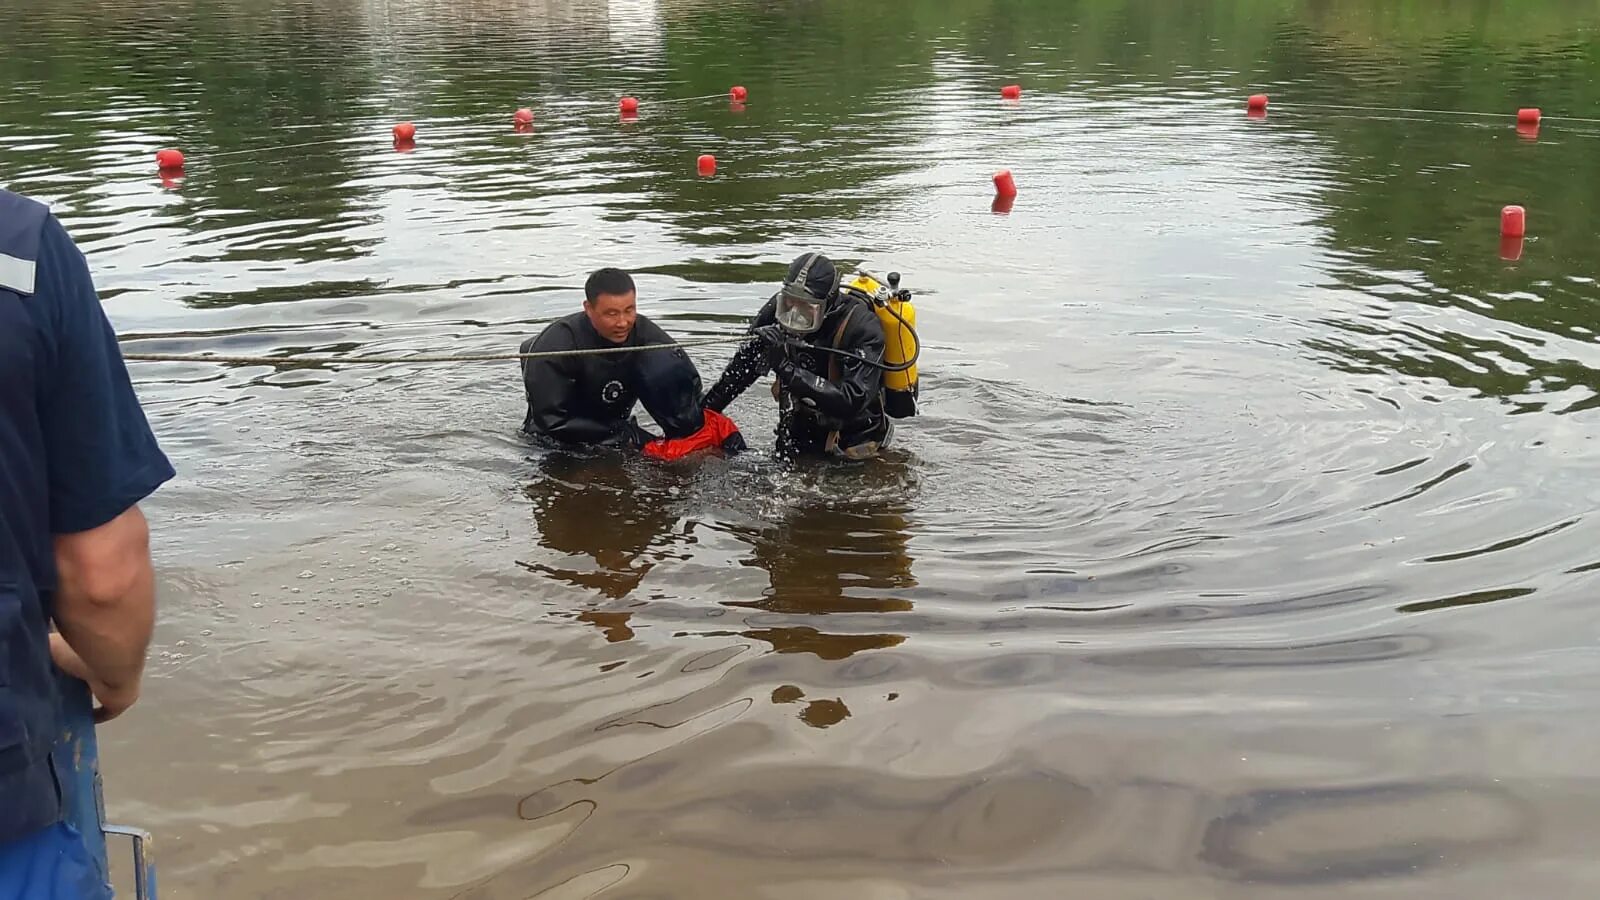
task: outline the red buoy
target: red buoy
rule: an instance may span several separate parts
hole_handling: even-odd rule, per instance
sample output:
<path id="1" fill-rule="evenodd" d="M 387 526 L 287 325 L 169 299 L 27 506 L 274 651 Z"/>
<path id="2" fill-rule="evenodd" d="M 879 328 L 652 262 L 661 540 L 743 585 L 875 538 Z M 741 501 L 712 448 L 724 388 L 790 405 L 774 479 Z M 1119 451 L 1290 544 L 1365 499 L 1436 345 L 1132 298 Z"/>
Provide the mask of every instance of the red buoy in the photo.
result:
<path id="1" fill-rule="evenodd" d="M 164 172 L 169 171 L 181 170 L 185 164 L 184 156 L 180 150 L 168 148 L 157 151 L 156 158 L 159 170 Z"/>
<path id="2" fill-rule="evenodd" d="M 1526 218 L 1525 209 L 1518 205 L 1508 205 L 1502 209 L 1501 228 L 1501 233 L 1503 237 L 1519 238 L 1524 236 L 1526 231 Z"/>
<path id="3" fill-rule="evenodd" d="M 1268 106 L 1268 95 L 1264 94 L 1256 94 L 1249 97 L 1247 103 L 1248 110 L 1265 112 Z"/>
<path id="4" fill-rule="evenodd" d="M 729 92 L 730 99 L 736 102 L 743 102 L 747 100 L 748 96 L 748 91 L 744 86 L 734 85 Z"/>
<path id="5" fill-rule="evenodd" d="M 1008 170 L 1001 170 L 994 175 L 993 179 L 997 196 L 1003 198 L 1014 198 L 1018 191 L 1012 173 Z"/>
<path id="6" fill-rule="evenodd" d="M 699 176 L 711 176 L 715 174 L 717 166 L 717 162 L 715 156 L 710 154 L 703 154 L 698 157 L 697 164 L 697 168 Z"/>
<path id="7" fill-rule="evenodd" d="M 1518 110 L 1517 118 L 1518 124 L 1529 125 L 1538 125 L 1542 117 L 1541 110 L 1537 108 L 1523 108 Z"/>
<path id="8" fill-rule="evenodd" d="M 1502 259 L 1509 261 L 1515 261 L 1520 260 L 1524 250 L 1525 241 L 1523 237 L 1501 236 L 1499 253 Z"/>
<path id="9" fill-rule="evenodd" d="M 396 142 L 406 142 L 415 140 L 416 130 L 416 126 L 410 122 L 402 122 L 393 126 L 393 135 Z"/>
<path id="10" fill-rule="evenodd" d="M 1022 89 L 1020 85 L 1016 84 L 1010 84 L 1002 87 L 1001 92 L 1001 96 L 1005 99 L 1016 100 L 1021 98 L 1022 94 Z"/>
<path id="11" fill-rule="evenodd" d="M 527 108 L 520 108 L 515 111 L 513 119 L 516 126 L 523 128 L 530 127 L 534 121 L 534 115 L 531 109 Z"/>
<path id="12" fill-rule="evenodd" d="M 1524 140 L 1533 141 L 1537 141 L 1539 134 L 1539 125 L 1519 122 L 1516 127 L 1517 134 Z"/>
<path id="13" fill-rule="evenodd" d="M 624 96 L 620 101 L 619 107 L 621 112 L 625 114 L 633 113 L 637 113 L 639 106 L 639 102 L 637 98 L 629 96 Z"/>

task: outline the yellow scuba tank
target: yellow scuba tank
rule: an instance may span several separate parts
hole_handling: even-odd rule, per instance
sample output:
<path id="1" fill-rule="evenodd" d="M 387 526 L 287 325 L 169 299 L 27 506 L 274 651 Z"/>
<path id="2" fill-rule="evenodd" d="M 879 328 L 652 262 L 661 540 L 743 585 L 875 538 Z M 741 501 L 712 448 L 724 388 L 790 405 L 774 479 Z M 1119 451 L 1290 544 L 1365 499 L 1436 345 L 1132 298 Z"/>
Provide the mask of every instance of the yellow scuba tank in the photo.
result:
<path id="1" fill-rule="evenodd" d="M 919 388 L 917 362 L 920 355 L 920 342 L 915 328 L 916 314 L 909 290 L 899 290 L 900 273 L 889 273 L 887 288 L 868 273 L 858 271 L 852 279 L 841 284 L 840 290 L 860 297 L 873 309 L 882 326 L 886 341 L 883 380 L 885 413 L 894 418 L 908 418 L 916 415 Z"/>

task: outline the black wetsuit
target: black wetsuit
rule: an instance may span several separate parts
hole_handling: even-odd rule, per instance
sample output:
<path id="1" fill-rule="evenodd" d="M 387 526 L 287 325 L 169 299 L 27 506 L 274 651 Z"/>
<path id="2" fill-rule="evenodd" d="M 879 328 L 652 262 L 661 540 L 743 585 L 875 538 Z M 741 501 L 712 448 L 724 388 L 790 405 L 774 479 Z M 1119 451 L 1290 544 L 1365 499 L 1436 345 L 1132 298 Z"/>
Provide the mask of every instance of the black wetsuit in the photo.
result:
<path id="1" fill-rule="evenodd" d="M 528 410 L 523 428 L 527 433 L 564 445 L 596 445 L 635 449 L 658 437 L 638 425 L 631 415 L 635 402 L 641 402 L 669 439 L 692 435 L 703 426 L 701 379 L 690 358 L 680 349 L 673 349 L 524 360 L 522 367 Z M 643 315 L 638 316 L 630 336 L 620 345 L 611 343 L 595 331 L 583 310 L 551 323 L 541 334 L 522 343 L 522 353 L 675 343 L 667 334 Z"/>
<path id="2" fill-rule="evenodd" d="M 780 454 L 832 452 L 886 443 L 891 430 L 882 402 L 882 369 L 870 363 L 881 363 L 885 352 L 885 339 L 881 324 L 872 309 L 858 299 L 836 296 L 819 329 L 803 337 L 791 336 L 786 355 L 794 370 L 778 372 L 778 396 L 781 411 L 777 437 Z M 758 338 L 742 344 L 716 384 L 706 393 L 705 406 L 720 412 L 772 368 L 764 342 Z M 752 331 L 775 323 L 776 297 L 764 304 L 751 326 Z M 859 358 L 853 359 L 813 348 L 832 347 Z"/>

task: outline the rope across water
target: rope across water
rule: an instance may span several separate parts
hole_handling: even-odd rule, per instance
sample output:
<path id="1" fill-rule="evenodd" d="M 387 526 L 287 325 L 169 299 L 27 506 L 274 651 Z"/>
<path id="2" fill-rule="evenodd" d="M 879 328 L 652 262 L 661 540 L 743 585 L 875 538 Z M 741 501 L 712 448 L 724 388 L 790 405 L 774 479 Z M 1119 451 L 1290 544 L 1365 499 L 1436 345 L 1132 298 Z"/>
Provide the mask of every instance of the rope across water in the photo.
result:
<path id="1" fill-rule="evenodd" d="M 680 341 L 671 343 L 541 352 L 438 355 L 383 356 L 248 356 L 201 354 L 123 353 L 125 361 L 150 362 L 206 363 L 232 365 L 256 365 L 280 367 L 308 367 L 325 365 L 443 363 L 461 363 L 539 359 L 632 353 L 744 342 L 747 338 L 746 334 Z"/>

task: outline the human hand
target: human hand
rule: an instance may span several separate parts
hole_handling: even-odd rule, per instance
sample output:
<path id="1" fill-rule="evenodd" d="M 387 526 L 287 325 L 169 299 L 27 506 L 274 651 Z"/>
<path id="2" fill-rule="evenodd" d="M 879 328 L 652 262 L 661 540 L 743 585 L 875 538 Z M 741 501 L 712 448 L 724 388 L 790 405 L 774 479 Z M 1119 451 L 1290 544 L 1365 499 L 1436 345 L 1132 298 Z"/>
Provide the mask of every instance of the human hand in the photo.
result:
<path id="1" fill-rule="evenodd" d="M 661 436 L 655 434 L 639 425 L 636 417 L 631 417 L 619 426 L 623 444 L 634 449 L 639 449 L 653 441 L 660 440 Z"/>
<path id="2" fill-rule="evenodd" d="M 49 645 L 51 656 L 57 667 L 67 674 L 87 683 L 93 696 L 99 705 L 94 709 L 94 720 L 98 723 L 109 721 L 121 715 L 139 699 L 141 685 L 135 680 L 131 685 L 111 686 L 96 676 L 76 651 L 72 649 L 61 634 L 53 632 L 49 636 Z"/>
<path id="3" fill-rule="evenodd" d="M 761 341 L 769 365 L 776 369 L 786 357 L 788 339 L 781 327 L 775 324 L 758 327 L 753 333 Z"/>

